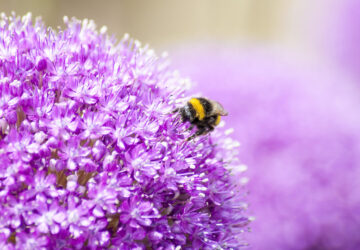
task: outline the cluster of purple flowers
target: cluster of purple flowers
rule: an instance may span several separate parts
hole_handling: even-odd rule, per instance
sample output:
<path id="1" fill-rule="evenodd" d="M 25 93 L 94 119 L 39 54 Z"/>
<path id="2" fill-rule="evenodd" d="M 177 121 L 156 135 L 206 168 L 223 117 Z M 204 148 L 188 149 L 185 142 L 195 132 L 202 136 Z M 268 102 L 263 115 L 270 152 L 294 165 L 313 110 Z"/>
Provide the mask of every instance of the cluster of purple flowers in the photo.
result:
<path id="1" fill-rule="evenodd" d="M 157 58 L 153 51 L 126 36 L 118 43 L 106 35 L 106 27 L 97 31 L 93 22 L 64 19 L 67 28 L 56 31 L 45 27 L 41 20 L 31 21 L 31 14 L 21 18 L 14 15 L 8 17 L 2 14 L 0 23 L 0 249 L 7 249 L 87 249 L 105 248 L 128 249 L 236 249 L 246 244 L 239 235 L 247 229 L 249 218 L 245 216 L 244 189 L 237 181 L 244 167 L 240 167 L 237 172 L 230 171 L 240 164 L 236 157 L 237 142 L 225 136 L 222 128 L 209 135 L 187 142 L 186 138 L 192 132 L 186 131 L 188 125 L 178 122 L 178 117 L 171 112 L 179 102 L 184 100 L 188 82 L 169 70 L 163 57 Z"/>

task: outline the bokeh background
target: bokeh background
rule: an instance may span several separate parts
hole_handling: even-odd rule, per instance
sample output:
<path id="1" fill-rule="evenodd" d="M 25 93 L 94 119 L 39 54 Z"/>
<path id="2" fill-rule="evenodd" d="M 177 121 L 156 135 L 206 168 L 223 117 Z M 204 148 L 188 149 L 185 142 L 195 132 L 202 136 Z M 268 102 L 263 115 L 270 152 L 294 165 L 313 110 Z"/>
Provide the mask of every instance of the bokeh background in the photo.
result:
<path id="1" fill-rule="evenodd" d="M 178 1 L 154 0 L 150 1 L 140 0 L 108 0 L 104 1 L 82 0 L 73 1 L 69 0 L 0 0 L 1 11 L 8 13 L 15 10 L 19 16 L 31 11 L 35 17 L 41 15 L 46 23 L 52 27 L 62 26 L 62 19 L 65 14 L 70 17 L 74 16 L 80 19 L 86 18 L 95 20 L 99 27 L 106 25 L 110 33 L 120 37 L 125 33 L 129 33 L 132 37 L 149 44 L 154 48 L 159 51 L 170 46 L 196 41 L 211 40 L 220 42 L 229 41 L 239 44 L 255 44 L 270 45 L 290 48 L 310 54 L 315 54 L 312 36 L 318 36 L 319 30 L 313 30 L 331 11 L 330 3 L 334 0 L 320 0 L 316 1 L 304 0 L 295 0 L 291 1 L 283 0 L 215 0 L 211 1 L 203 0 L 194 1 L 188 0 Z"/>
<path id="2" fill-rule="evenodd" d="M 34 17 L 41 15 L 46 24 L 54 28 L 62 25 L 63 16 L 93 19 L 99 27 L 107 25 L 109 34 L 115 35 L 119 39 L 126 33 L 145 44 L 149 44 L 159 54 L 167 50 L 173 68 L 194 81 L 195 85 L 192 93 L 198 93 L 220 101 L 231 114 L 225 118 L 226 127 L 234 127 L 233 136 L 241 142 L 240 157 L 248 167 L 249 213 L 256 218 L 246 236 L 252 249 L 360 249 L 360 118 L 359 114 L 360 106 L 360 2 L 356 0 L 196 0 L 150 0 L 110 0 L 104 1 L 86 0 L 18 0 L 8 1 L 0 0 L 0 11 L 8 13 L 15 11 L 19 16 L 31 11 Z"/>

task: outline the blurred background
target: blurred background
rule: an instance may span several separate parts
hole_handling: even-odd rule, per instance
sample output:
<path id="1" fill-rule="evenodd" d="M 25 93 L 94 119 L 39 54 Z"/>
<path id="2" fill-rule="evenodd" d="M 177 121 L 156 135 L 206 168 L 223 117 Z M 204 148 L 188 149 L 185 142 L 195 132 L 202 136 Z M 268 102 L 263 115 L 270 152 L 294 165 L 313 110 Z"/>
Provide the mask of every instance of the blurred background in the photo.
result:
<path id="1" fill-rule="evenodd" d="M 283 0 L 215 0 L 211 1 L 203 0 L 194 1 L 188 0 L 178 1 L 154 0 L 150 1 L 140 0 L 108 0 L 103 2 L 92 0 L 79 0 L 75 1 L 67 0 L 13 0 L 9 1 L 0 0 L 1 11 L 8 13 L 15 10 L 20 16 L 30 11 L 36 16 L 42 16 L 46 24 L 54 28 L 62 25 L 62 19 L 64 15 L 71 17 L 94 19 L 99 27 L 106 25 L 109 29 L 109 34 L 114 34 L 120 38 L 124 33 L 128 33 L 133 37 L 143 42 L 148 43 L 157 50 L 178 44 L 200 40 L 229 41 L 236 43 L 272 45 L 292 48 L 304 51 L 308 54 L 314 53 L 311 37 L 318 34 L 309 28 L 319 25 L 319 20 L 323 20 L 328 13 L 330 0 L 326 1 L 295 0 L 291 1 Z"/>
<path id="2" fill-rule="evenodd" d="M 234 127 L 233 137 L 241 142 L 240 157 L 248 167 L 249 213 L 256 218 L 251 227 L 251 231 L 245 235 L 252 249 L 360 249 L 360 92 L 359 88 L 360 72 L 360 1 L 356 0 L 210 0 L 184 0 L 180 1 L 166 0 L 110 0 L 104 1 L 86 0 L 16 0 L 8 1 L 0 0 L 0 10 L 8 14 L 12 11 L 21 16 L 30 11 L 34 16 L 41 16 L 46 24 L 54 28 L 63 27 L 63 16 L 93 19 L 99 28 L 105 24 L 108 28 L 108 34 L 113 34 L 119 39 L 126 33 L 145 44 L 149 44 L 159 54 L 167 50 L 174 69 L 178 69 L 183 76 L 191 78 L 195 84 L 192 94 L 198 93 L 220 101 L 230 114 L 225 120 L 225 128 Z"/>

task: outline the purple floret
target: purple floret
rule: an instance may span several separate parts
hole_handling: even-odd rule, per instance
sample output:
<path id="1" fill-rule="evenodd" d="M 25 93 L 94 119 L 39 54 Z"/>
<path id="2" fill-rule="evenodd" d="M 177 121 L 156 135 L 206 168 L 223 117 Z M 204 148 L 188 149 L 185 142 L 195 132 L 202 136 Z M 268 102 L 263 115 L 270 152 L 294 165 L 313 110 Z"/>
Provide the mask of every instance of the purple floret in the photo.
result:
<path id="1" fill-rule="evenodd" d="M 64 18 L 66 29 L 55 31 L 47 27 L 38 19 L 33 23 L 29 14 L 21 18 L 2 14 L 0 22 L 0 240 L 0 249 L 98 249 L 102 248 L 127 249 L 236 249 L 246 245 L 241 234 L 246 231 L 249 220 L 245 214 L 246 206 L 244 202 L 245 190 L 238 180 L 243 176 L 230 171 L 240 165 L 236 155 L 238 143 L 224 135 L 223 123 L 213 134 L 185 141 L 193 132 L 187 131 L 189 124 L 180 123 L 177 115 L 170 112 L 187 99 L 185 92 L 189 86 L 188 82 L 169 69 L 163 57 L 157 57 L 153 51 L 126 36 L 118 43 L 106 35 L 103 28 L 99 33 L 92 21 Z"/>

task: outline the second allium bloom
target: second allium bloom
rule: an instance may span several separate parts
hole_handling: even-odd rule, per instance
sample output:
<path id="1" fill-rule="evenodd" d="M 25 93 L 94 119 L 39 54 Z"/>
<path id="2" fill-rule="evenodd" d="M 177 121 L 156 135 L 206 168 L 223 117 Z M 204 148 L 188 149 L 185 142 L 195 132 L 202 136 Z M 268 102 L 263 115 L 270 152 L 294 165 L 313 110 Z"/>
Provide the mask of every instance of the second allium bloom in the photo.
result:
<path id="1" fill-rule="evenodd" d="M 164 249 L 217 249 L 238 248 L 244 244 L 238 235 L 246 229 L 248 218 L 242 214 L 247 205 L 242 202 L 244 190 L 236 184 L 238 176 L 229 170 L 239 163 L 235 159 L 237 143 L 217 131 L 210 136 L 204 136 L 188 143 L 185 139 L 191 134 L 185 131 L 188 125 L 176 123 L 177 116 L 171 114 L 176 102 L 183 97 L 188 83 L 166 68 L 166 61 L 156 57 L 152 51 L 125 37 L 118 45 L 106 36 L 104 28 L 98 33 L 91 21 L 65 20 L 66 29 L 56 32 L 45 27 L 39 20 L 32 24 L 30 14 L 22 18 L 2 15 L 1 19 L 0 38 L 0 163 L 0 249 L 82 248 L 113 247 L 123 249 L 143 248 Z"/>

